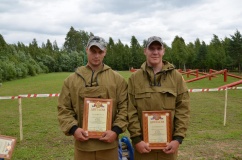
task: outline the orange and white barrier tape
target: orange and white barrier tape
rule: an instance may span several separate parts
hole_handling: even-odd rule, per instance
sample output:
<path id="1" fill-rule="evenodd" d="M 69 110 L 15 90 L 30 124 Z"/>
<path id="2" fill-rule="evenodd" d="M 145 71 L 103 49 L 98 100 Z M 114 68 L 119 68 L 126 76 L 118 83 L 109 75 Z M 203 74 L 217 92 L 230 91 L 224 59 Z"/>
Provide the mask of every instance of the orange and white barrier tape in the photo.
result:
<path id="1" fill-rule="evenodd" d="M 226 90 L 226 88 L 209 88 L 205 89 L 189 89 L 189 92 L 207 92 L 218 91 L 222 91 Z M 242 87 L 228 87 L 227 89 L 242 89 Z"/>
<path id="2" fill-rule="evenodd" d="M 57 97 L 60 95 L 57 93 L 55 94 L 31 94 L 23 95 L 19 95 L 20 98 L 29 98 L 42 97 Z"/>
<path id="3" fill-rule="evenodd" d="M 21 97 L 15 96 L 2 96 L 1 98 L 0 96 L 0 100 L 9 99 L 17 99 Z"/>
<path id="4" fill-rule="evenodd" d="M 0 100 L 11 99 L 26 98 L 31 98 L 46 97 L 59 97 L 59 93 L 54 93 L 56 94 L 29 94 L 25 95 L 11 96 L 0 96 Z M 187 91 L 192 92 L 207 92 L 218 91 L 222 91 L 226 90 L 226 88 L 206 88 L 204 89 L 190 89 Z M 242 89 L 242 87 L 228 87 L 227 89 Z"/>
<path id="5" fill-rule="evenodd" d="M 11 96 L 3 96 L 1 97 L 0 95 L 0 100 L 8 99 L 12 99 L 25 98 L 33 98 L 37 97 L 35 98 L 40 97 L 58 97 L 59 95 L 59 93 L 54 93 L 56 94 L 29 94 L 25 95 Z"/>

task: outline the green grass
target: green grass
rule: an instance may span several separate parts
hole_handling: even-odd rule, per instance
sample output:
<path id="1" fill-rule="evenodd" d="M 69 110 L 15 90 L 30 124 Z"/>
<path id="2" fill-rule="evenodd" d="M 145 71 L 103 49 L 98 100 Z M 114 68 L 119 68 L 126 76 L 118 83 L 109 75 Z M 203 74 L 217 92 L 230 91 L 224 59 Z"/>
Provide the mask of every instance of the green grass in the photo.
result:
<path id="1" fill-rule="evenodd" d="M 224 121 L 224 107 L 225 91 L 213 92 L 206 92 L 190 93 L 191 99 L 191 122 L 185 139 L 179 150 L 179 160 L 198 159 L 202 159 L 211 160 L 215 159 L 224 160 L 235 160 L 242 159 L 242 90 L 228 90 L 228 101 L 226 126 L 223 125 Z M 72 137 L 67 137 L 60 131 L 57 119 L 57 96 L 50 98 L 22 98 L 23 129 L 23 141 L 20 141 L 19 134 L 19 121 L 18 100 L 0 100 L 0 134 L 17 137 L 17 144 L 12 157 L 13 160 L 34 160 L 38 159 L 59 160 L 73 159 L 73 141 Z M 64 80 L 70 73 L 53 73 L 49 74 L 42 74 L 35 77 L 29 77 L 24 79 L 4 82 L 0 88 L 0 96 L 16 96 L 20 94 L 42 94 L 59 93 Z M 223 76 L 219 75 L 209 82 L 208 78 L 193 82 L 187 84 L 189 88 L 216 88 L 223 85 L 237 81 L 238 79 L 229 77 L 227 82 L 223 82 Z M 131 73 L 127 71 L 119 71 L 127 80 Z M 184 75 L 185 80 L 189 78 Z M 190 79 L 195 77 L 190 76 Z"/>

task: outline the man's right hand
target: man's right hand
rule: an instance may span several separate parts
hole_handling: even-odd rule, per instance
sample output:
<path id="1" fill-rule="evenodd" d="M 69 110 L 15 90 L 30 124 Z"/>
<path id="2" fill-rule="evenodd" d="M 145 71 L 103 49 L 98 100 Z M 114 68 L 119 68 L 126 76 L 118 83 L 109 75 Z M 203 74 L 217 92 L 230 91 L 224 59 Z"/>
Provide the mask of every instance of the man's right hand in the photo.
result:
<path id="1" fill-rule="evenodd" d="M 81 141 L 85 141 L 89 139 L 88 136 L 88 132 L 83 130 L 82 128 L 78 128 L 74 133 L 74 135 L 73 135 L 76 140 Z"/>
<path id="2" fill-rule="evenodd" d="M 147 144 L 143 141 L 140 142 L 135 145 L 136 150 L 140 153 L 149 153 L 151 150 Z"/>

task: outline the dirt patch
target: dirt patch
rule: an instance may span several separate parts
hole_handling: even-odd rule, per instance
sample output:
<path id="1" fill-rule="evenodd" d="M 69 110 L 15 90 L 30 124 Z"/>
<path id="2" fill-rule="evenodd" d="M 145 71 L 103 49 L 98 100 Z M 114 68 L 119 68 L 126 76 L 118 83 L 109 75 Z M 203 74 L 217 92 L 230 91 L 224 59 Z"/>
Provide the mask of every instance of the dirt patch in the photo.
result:
<path id="1" fill-rule="evenodd" d="M 229 140 L 231 141 L 225 140 L 227 141 L 219 142 L 209 141 L 201 142 L 204 144 L 198 144 L 192 145 L 185 147 L 181 147 L 178 154 L 179 154 L 178 159 L 179 160 L 242 160 L 242 140 Z"/>

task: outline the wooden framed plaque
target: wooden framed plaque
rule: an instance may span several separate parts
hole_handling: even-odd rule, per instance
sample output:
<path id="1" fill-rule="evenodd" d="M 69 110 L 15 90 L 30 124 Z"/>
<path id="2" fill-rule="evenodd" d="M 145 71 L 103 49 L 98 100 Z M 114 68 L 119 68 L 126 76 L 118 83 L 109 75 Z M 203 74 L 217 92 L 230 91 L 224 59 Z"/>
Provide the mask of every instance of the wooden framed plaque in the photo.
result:
<path id="1" fill-rule="evenodd" d="M 171 118 L 171 111 L 169 110 L 163 110 L 161 111 L 144 111 L 142 112 L 143 124 L 143 136 L 144 142 L 148 143 L 149 147 L 152 149 L 162 149 L 166 147 L 168 143 L 172 140 L 172 134 L 171 127 L 172 129 Z"/>
<path id="2" fill-rule="evenodd" d="M 8 136 L 0 135 L 0 158 L 9 159 L 11 159 L 12 154 L 15 146 L 16 144 L 16 139 L 17 138 Z"/>
<path id="3" fill-rule="evenodd" d="M 83 129 L 87 131 L 88 131 L 88 137 L 91 138 L 100 138 L 105 131 L 110 130 L 111 130 L 112 118 L 112 107 L 113 103 L 112 99 L 108 99 L 92 98 L 85 98 L 84 101 L 83 123 Z"/>

